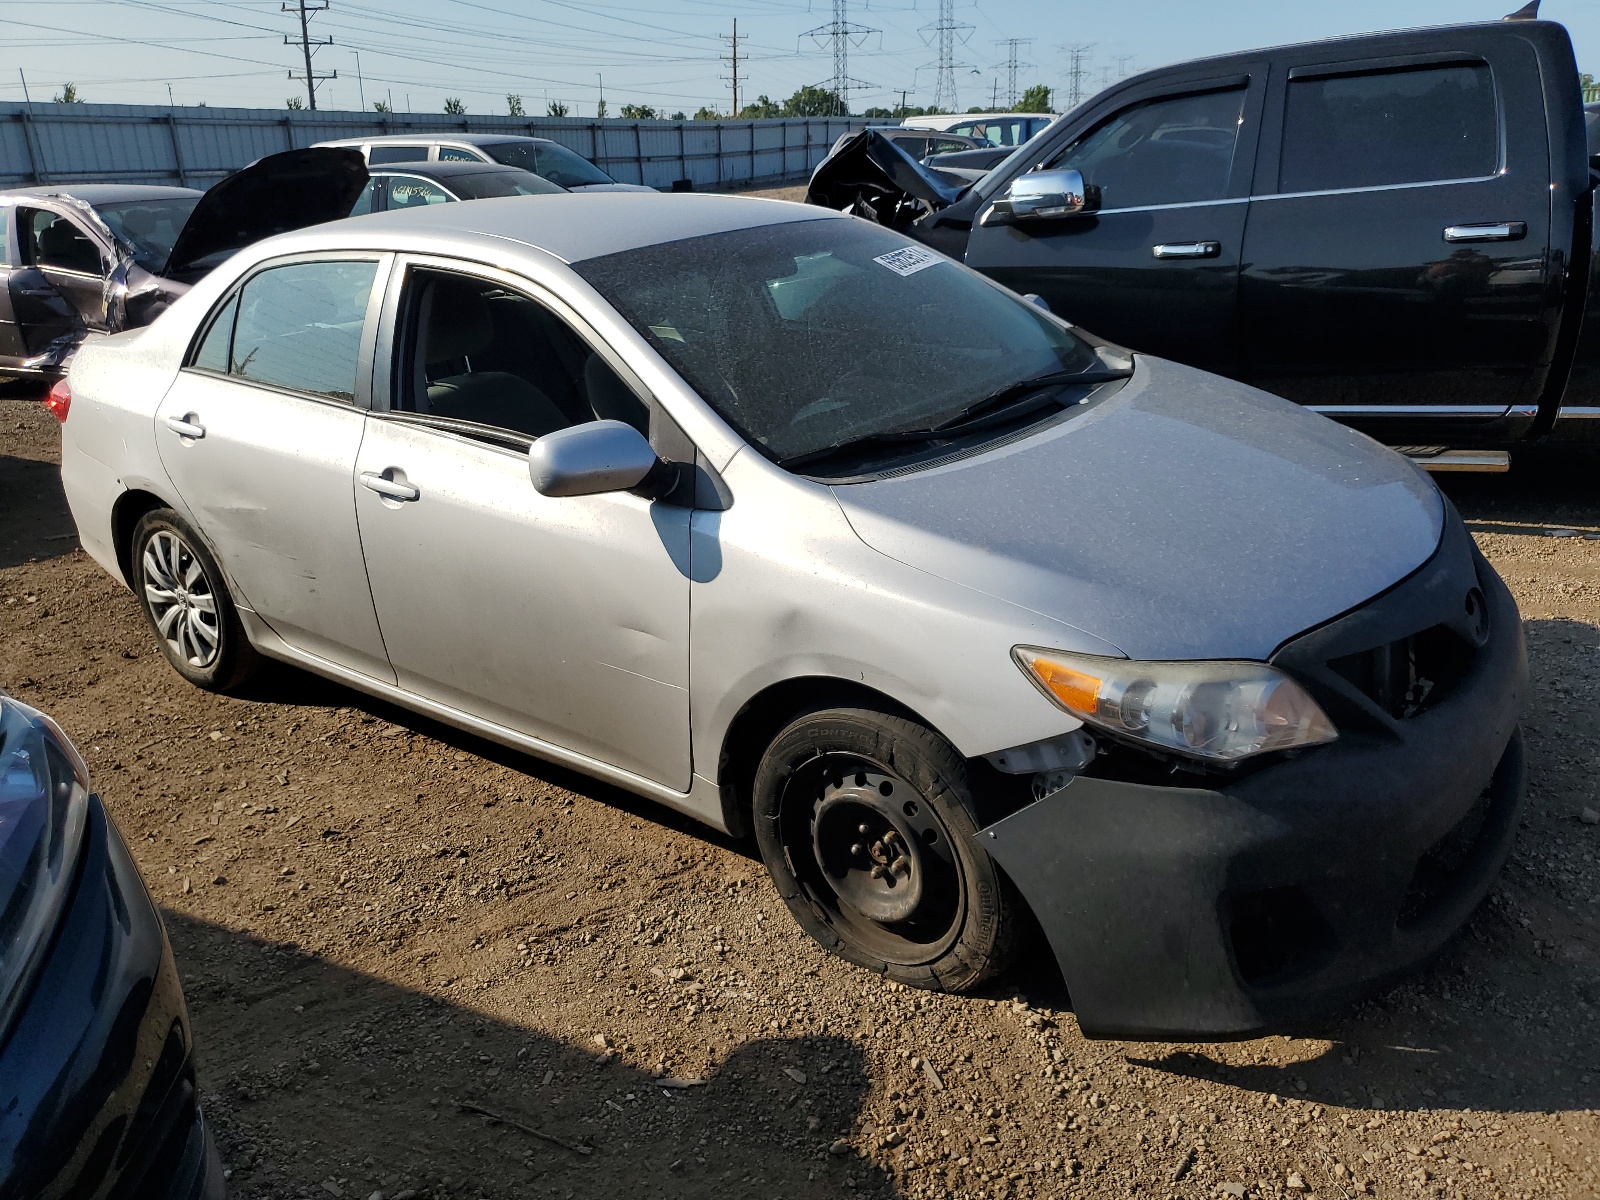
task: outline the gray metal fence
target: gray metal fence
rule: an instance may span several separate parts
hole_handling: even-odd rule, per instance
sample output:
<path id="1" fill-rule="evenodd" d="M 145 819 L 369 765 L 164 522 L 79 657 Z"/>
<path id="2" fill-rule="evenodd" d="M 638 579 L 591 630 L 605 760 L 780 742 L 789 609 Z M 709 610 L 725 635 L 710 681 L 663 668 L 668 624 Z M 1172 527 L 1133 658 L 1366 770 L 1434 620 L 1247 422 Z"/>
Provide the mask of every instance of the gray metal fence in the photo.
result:
<path id="1" fill-rule="evenodd" d="M 465 132 L 539 136 L 555 140 L 596 163 L 619 181 L 665 187 L 685 178 L 701 189 L 801 177 L 819 163 L 837 137 L 866 123 L 858 118 L 698 121 L 442 116 L 327 111 L 0 102 L 0 186 L 40 183 L 102 181 L 173 183 L 202 188 L 259 157 L 325 140 L 383 134 Z"/>

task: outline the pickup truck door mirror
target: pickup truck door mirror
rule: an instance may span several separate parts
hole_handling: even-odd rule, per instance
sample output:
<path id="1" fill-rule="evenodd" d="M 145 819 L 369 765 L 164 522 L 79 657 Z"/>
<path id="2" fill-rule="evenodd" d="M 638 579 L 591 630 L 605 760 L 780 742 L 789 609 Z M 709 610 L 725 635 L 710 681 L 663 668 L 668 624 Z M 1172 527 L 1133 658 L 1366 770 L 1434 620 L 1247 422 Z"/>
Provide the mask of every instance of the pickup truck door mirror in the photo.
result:
<path id="1" fill-rule="evenodd" d="M 1018 176 L 1001 196 L 992 203 L 980 217 L 980 223 L 986 226 L 1063 218 L 1090 212 L 1098 207 L 1098 192 L 1085 182 L 1081 172 L 1075 169 L 1034 171 Z"/>
<path id="2" fill-rule="evenodd" d="M 638 488 L 662 465 L 646 438 L 631 426 L 616 420 L 599 420 L 572 426 L 538 437 L 529 451 L 530 478 L 537 492 L 552 497 L 576 497 Z"/>

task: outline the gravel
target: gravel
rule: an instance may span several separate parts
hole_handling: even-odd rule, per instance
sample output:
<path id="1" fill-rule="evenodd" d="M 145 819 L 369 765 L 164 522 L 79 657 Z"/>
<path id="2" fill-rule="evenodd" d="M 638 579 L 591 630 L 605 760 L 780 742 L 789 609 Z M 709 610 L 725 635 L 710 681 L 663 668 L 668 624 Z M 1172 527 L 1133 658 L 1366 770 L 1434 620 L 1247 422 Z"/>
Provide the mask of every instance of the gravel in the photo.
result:
<path id="1" fill-rule="evenodd" d="M 200 1084 L 238 1197 L 374 1196 L 421 1200 L 560 1195 L 719 1196 L 1589 1197 L 1600 1193 L 1600 1045 L 1596 915 L 1600 830 L 1582 814 L 1600 807 L 1600 544 L 1545 532 L 1595 529 L 1594 462 L 1518 455 L 1512 475 L 1448 481 L 1480 545 L 1518 594 L 1528 634 L 1530 805 L 1509 867 L 1467 929 L 1431 969 L 1356 1007 L 1278 1036 L 1216 1045 L 1086 1042 L 1047 954 L 1038 949 L 986 996 L 962 998 L 909 991 L 829 958 L 795 928 L 751 851 L 639 799 L 292 671 L 277 672 L 249 698 L 219 698 L 189 688 L 165 665 L 126 593 L 76 548 L 56 475 L 57 427 L 36 403 L 9 398 L 0 414 L 0 685 L 55 715 L 79 744 L 163 911 L 196 1026 Z"/>

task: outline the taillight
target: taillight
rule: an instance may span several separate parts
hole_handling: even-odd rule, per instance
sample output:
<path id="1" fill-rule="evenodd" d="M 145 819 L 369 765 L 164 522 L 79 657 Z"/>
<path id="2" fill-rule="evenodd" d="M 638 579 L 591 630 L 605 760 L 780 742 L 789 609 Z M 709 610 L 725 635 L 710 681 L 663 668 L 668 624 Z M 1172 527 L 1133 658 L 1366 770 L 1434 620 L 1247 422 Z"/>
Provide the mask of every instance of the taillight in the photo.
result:
<path id="1" fill-rule="evenodd" d="M 44 402 L 45 406 L 59 422 L 64 424 L 67 419 L 72 399 L 69 383 L 67 377 L 61 377 L 50 389 Z"/>

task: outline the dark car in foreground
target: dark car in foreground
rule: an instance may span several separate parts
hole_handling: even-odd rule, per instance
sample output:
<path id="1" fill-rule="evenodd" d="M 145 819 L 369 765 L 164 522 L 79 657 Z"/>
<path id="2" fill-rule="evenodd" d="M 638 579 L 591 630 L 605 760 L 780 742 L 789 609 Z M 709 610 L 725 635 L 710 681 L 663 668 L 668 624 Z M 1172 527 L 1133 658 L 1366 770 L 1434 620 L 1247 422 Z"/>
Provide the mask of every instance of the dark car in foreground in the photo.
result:
<path id="1" fill-rule="evenodd" d="M 909 159 L 864 132 L 816 168 L 808 199 L 901 229 L 1114 342 L 1247 382 L 1364 429 L 1429 466 L 1505 468 L 1509 448 L 1540 438 L 1600 440 L 1600 247 L 1579 78 L 1570 37 L 1559 23 L 1518 20 L 1354 37 L 1253 51 L 1174 65 L 1124 80 L 1079 106 L 974 183 Z"/>
<path id="2" fill-rule="evenodd" d="M 224 179 L 204 193 L 192 189 L 128 184 L 64 183 L 0 190 L 0 375 L 52 379 L 62 376 L 75 350 L 86 339 L 148 324 L 204 274 L 238 248 L 267 236 L 346 216 L 368 180 L 363 160 L 351 151 L 302 149 L 269 156 Z"/>
<path id="3" fill-rule="evenodd" d="M 56 723 L 0 692 L 0 1197 L 113 1197 L 131 1200 L 222 1200 L 223 1170 L 199 1103 L 194 1075 L 191 1030 L 171 950 L 160 918 L 119 833 L 91 786 L 85 762 Z"/>
<path id="4" fill-rule="evenodd" d="M 556 194 L 568 190 L 521 168 L 492 163 L 441 161 L 369 168 L 370 180 L 350 211 L 350 216 L 450 202 L 522 195 Z"/>

